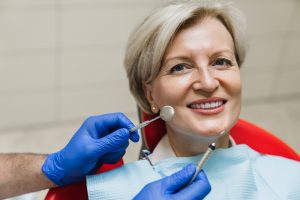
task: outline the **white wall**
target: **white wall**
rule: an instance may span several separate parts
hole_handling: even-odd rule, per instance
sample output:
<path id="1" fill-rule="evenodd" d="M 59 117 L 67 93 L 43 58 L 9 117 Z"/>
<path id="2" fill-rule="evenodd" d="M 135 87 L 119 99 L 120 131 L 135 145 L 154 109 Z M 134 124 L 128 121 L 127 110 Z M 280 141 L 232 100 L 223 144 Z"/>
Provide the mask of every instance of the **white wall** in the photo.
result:
<path id="1" fill-rule="evenodd" d="M 43 0 L 24 0 L 20 1 L 14 0 L 2 1 L 0 3 L 0 114 L 0 129 L 5 130 L 13 128 L 82 119 L 90 115 L 108 112 L 122 111 L 128 114 L 135 114 L 135 104 L 128 90 L 126 77 L 122 64 L 125 45 L 129 34 L 137 22 L 159 1 L 135 0 L 103 0 L 99 1 L 85 0 Z"/>

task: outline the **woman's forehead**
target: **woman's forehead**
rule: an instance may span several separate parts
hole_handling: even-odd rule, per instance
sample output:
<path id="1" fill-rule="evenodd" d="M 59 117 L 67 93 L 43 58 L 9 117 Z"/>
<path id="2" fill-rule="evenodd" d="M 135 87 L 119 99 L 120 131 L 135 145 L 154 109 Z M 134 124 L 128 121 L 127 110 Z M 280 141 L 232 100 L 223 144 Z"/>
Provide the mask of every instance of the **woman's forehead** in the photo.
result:
<path id="1" fill-rule="evenodd" d="M 211 51 L 218 52 L 225 51 L 234 53 L 234 43 L 230 33 L 229 32 L 222 22 L 215 18 L 207 18 L 209 19 L 202 20 L 192 26 L 189 27 L 182 30 L 177 33 L 167 49 L 164 58 L 164 62 L 173 57 L 182 56 L 189 51 L 196 51 L 198 52 L 210 50 Z"/>

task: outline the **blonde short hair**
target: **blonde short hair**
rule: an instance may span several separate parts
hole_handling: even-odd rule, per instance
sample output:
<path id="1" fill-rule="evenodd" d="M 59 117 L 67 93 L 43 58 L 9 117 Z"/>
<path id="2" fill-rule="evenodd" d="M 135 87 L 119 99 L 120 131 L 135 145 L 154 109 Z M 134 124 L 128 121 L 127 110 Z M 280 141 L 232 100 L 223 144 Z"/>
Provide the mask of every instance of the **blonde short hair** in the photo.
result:
<path id="1" fill-rule="evenodd" d="M 129 38 L 125 55 L 124 63 L 129 81 L 130 89 L 139 107 L 145 112 L 149 114 L 151 113 L 151 109 L 144 92 L 144 83 L 150 83 L 156 78 L 160 71 L 164 56 L 166 51 L 176 34 L 181 30 L 189 27 L 206 17 L 213 17 L 221 21 L 227 29 L 233 38 L 235 49 L 235 54 L 238 65 L 241 66 L 245 57 L 246 42 L 245 35 L 245 19 L 243 14 L 229 3 L 217 1 L 207 1 L 192 0 L 188 1 L 182 1 L 169 4 L 155 10 L 138 25 Z"/>

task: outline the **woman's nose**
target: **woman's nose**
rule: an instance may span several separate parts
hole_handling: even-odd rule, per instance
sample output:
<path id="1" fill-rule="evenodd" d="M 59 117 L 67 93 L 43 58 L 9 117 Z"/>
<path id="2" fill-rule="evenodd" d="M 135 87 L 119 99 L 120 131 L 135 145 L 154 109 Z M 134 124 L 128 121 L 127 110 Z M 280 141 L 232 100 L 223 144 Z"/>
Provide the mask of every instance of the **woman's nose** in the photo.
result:
<path id="1" fill-rule="evenodd" d="M 213 75 L 209 70 L 196 70 L 195 73 L 195 78 L 192 86 L 194 90 L 201 90 L 204 92 L 210 92 L 210 93 L 215 91 L 219 86 L 219 81 Z"/>

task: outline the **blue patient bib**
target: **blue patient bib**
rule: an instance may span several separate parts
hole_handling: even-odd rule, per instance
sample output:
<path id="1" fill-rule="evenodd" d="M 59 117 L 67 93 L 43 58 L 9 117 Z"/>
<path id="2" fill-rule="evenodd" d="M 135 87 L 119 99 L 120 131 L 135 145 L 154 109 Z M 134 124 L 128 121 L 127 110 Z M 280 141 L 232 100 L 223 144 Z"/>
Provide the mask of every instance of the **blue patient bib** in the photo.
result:
<path id="1" fill-rule="evenodd" d="M 239 200 L 254 199 L 252 200 L 263 199 L 273 199 L 271 200 L 283 199 L 300 200 L 300 163 L 295 161 L 276 156 L 263 155 L 256 152 L 245 145 L 238 145 L 228 149 L 219 149 L 215 150 L 203 168 L 207 176 L 212 187 L 211 191 L 204 199 L 215 200 L 221 199 L 224 200 L 230 199 Z M 103 199 L 109 200 L 118 199 L 132 199 L 146 184 L 172 174 L 190 163 L 196 163 L 201 159 L 202 155 L 191 157 L 176 157 L 163 160 L 152 166 L 145 160 L 141 160 L 126 164 L 116 169 L 100 174 L 87 177 L 87 188 L 90 200 Z"/>
<path id="2" fill-rule="evenodd" d="M 87 176 L 87 187 L 89 199 L 96 200 L 109 200 L 131 199 L 148 183 L 161 178 L 153 169 L 150 165 L 148 161 L 144 160 L 140 160 L 138 161 L 126 164 L 116 169 L 103 173 L 97 175 Z"/>

